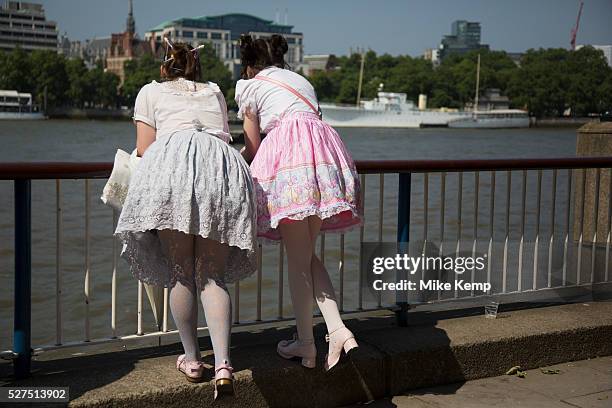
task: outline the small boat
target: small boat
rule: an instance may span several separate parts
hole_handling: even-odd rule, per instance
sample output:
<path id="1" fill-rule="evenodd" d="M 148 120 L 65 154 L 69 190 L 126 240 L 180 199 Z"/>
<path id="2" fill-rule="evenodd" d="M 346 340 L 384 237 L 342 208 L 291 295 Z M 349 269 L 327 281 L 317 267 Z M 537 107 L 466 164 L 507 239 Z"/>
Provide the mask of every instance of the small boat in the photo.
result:
<path id="1" fill-rule="evenodd" d="M 403 93 L 385 92 L 379 91 L 376 98 L 372 100 L 360 101 L 360 106 L 346 106 L 321 103 L 320 107 L 323 114 L 323 120 L 335 127 L 365 127 L 388 128 L 446 127 L 451 120 L 470 116 L 471 113 L 447 110 L 440 110 L 418 109 L 412 101 L 407 100 L 407 95 Z"/>
<path id="2" fill-rule="evenodd" d="M 36 106 L 32 102 L 32 95 L 29 93 L 21 93 L 14 90 L 0 90 L 0 120 L 39 120 L 46 119 L 45 113 L 40 112 Z"/>
<path id="3" fill-rule="evenodd" d="M 479 102 L 480 63 L 480 54 L 478 54 L 477 65 L 475 98 L 474 109 L 471 114 L 463 117 L 452 118 L 448 123 L 448 128 L 484 128 L 489 129 L 512 128 L 527 128 L 530 124 L 530 120 L 527 111 L 516 109 L 500 109 L 478 110 Z"/>
<path id="4" fill-rule="evenodd" d="M 363 72 L 363 55 L 359 79 L 357 100 L 355 106 L 321 103 L 320 107 L 323 115 L 323 120 L 334 127 L 391 128 L 413 128 L 436 127 L 463 128 L 527 128 L 531 124 L 527 111 L 515 109 L 504 109 L 478 110 L 480 69 L 480 55 L 478 55 L 476 78 L 475 104 L 473 110 L 442 109 L 427 109 L 427 95 L 419 95 L 418 108 L 413 101 L 408 100 L 406 93 L 383 92 L 384 84 L 380 83 L 376 99 L 361 101 L 361 91 Z"/>
<path id="5" fill-rule="evenodd" d="M 490 129 L 501 128 L 527 128 L 530 124 L 530 120 L 527 112 L 522 110 L 514 109 L 475 111 L 470 115 L 450 120 L 448 123 L 448 128 L 486 128 Z"/>

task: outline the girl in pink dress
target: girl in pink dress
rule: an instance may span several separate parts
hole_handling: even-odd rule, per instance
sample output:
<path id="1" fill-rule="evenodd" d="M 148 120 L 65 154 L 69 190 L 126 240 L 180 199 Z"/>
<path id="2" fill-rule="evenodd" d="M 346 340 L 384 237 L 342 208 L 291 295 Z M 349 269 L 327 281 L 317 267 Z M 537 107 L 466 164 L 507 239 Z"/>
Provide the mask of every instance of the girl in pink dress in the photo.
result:
<path id="1" fill-rule="evenodd" d="M 288 49 L 287 41 L 280 35 L 254 40 L 248 35 L 242 35 L 240 46 L 243 79 L 238 81 L 235 94 L 239 110 L 238 116 L 244 120 L 245 146 L 242 152 L 247 161 L 252 161 L 251 169 L 256 191 L 258 214 L 258 236 L 276 242 L 282 239 L 287 251 L 289 283 L 297 328 L 297 337 L 278 343 L 277 352 L 285 358 L 301 357 L 304 367 L 315 368 L 316 352 L 313 336 L 313 295 L 324 318 L 328 331 L 329 348 L 325 363 L 326 371 L 337 364 L 343 349 L 347 354 L 358 346 L 353 335 L 344 324 L 340 316 L 333 287 L 328 272 L 314 251 L 317 237 L 320 232 L 344 232 L 361 224 L 363 211 L 360 196 L 359 178 L 353 161 L 336 131 L 321 120 L 318 110 L 318 101 L 313 87 L 304 77 L 285 68 L 284 55 Z M 260 133 L 268 134 L 262 141 Z"/>

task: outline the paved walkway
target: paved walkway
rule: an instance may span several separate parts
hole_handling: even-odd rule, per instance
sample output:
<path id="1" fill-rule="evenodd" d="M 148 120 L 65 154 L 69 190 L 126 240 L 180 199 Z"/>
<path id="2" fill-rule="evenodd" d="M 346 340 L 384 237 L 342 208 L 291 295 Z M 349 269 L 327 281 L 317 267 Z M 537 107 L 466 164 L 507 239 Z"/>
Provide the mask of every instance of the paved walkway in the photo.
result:
<path id="1" fill-rule="evenodd" d="M 502 407 L 570 406 L 559 401 L 581 402 L 580 398 L 590 398 L 612 408 L 612 401 L 605 400 L 606 395 L 589 395 L 612 389 L 612 358 L 600 359 L 600 366 L 560 366 L 560 374 L 543 375 L 535 368 L 563 362 L 581 360 L 598 356 L 612 356 L 612 302 L 591 302 L 523 309 L 524 305 L 505 305 L 497 319 L 484 319 L 482 308 L 437 312 L 419 311 L 409 314 L 409 327 L 398 327 L 394 315 L 388 311 L 368 312 L 345 320 L 361 344 L 351 360 L 346 359 L 328 374 L 321 367 L 327 345 L 323 340 L 326 329 L 321 323 L 315 329 L 318 351 L 318 368 L 309 371 L 296 362 L 284 360 L 276 354 L 276 343 L 293 335 L 294 327 L 289 321 L 284 326 L 268 325 L 232 334 L 232 358 L 236 373 L 237 396 L 214 407 L 329 408 L 349 405 L 361 401 L 381 400 L 382 406 L 438 407 L 489 407 L 499 400 Z M 181 348 L 180 343 L 88 355 L 74 355 L 52 358 L 51 353 L 42 353 L 33 360 L 32 377 L 17 381 L 11 378 L 12 365 L 0 363 L 0 386 L 70 386 L 71 408 L 98 408 L 110 406 L 117 408 L 165 407 L 178 408 L 212 406 L 212 351 L 209 337 L 201 337 L 200 344 L 207 370 L 207 381 L 200 384 L 190 384 L 175 370 L 175 362 Z M 528 373 L 525 379 L 506 376 L 498 379 L 470 382 L 503 374 L 514 364 L 537 371 Z M 423 391 L 384 401 L 384 395 L 399 395 L 407 391 L 460 382 L 464 384 Z"/>
<path id="2" fill-rule="evenodd" d="M 411 391 L 405 395 L 376 401 L 366 405 L 356 405 L 351 407 L 384 408 L 392 407 L 405 408 L 444 408 L 448 407 L 461 408 L 507 407 L 511 408 L 518 407 L 541 408 L 555 407 L 564 408 L 576 407 L 583 408 L 612 408 L 612 356 L 561 364 L 548 367 L 549 374 L 543 373 L 542 369 L 527 370 L 524 378 L 507 375 Z"/>

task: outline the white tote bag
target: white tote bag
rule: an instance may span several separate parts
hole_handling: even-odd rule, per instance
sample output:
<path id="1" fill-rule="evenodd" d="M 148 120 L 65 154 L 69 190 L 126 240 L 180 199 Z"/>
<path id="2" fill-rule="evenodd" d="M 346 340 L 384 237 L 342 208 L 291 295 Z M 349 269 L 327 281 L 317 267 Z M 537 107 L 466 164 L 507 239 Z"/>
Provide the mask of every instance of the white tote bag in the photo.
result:
<path id="1" fill-rule="evenodd" d="M 102 202 L 117 211 L 121 211 L 126 198 L 131 177 L 140 159 L 135 148 L 131 155 L 119 148 L 115 156 L 113 168 L 110 176 L 103 190 L 101 198 Z"/>
<path id="2" fill-rule="evenodd" d="M 101 198 L 102 202 L 111 207 L 114 211 L 121 212 L 124 203 L 127 195 L 131 177 L 135 171 L 140 159 L 137 155 L 136 149 L 130 154 L 118 148 L 115 158 L 112 172 L 103 190 Z M 144 283 L 144 287 L 158 328 L 161 330 L 163 306 L 163 287 Z"/>

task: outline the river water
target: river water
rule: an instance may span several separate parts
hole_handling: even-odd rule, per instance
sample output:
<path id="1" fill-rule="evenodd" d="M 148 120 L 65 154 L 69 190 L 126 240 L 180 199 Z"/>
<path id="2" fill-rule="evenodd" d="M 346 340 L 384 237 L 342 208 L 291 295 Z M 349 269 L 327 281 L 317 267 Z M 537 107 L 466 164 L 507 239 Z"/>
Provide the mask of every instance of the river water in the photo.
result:
<path id="1" fill-rule="evenodd" d="M 563 157 L 576 155 L 576 129 L 467 130 L 449 129 L 339 129 L 343 140 L 356 160 Z M 40 122 L 0 122 L 0 162 L 71 161 L 77 162 L 112 161 L 117 147 L 130 151 L 135 141 L 134 127 L 130 122 L 49 120 Z M 55 181 L 33 181 L 32 222 L 32 318 L 33 346 L 55 343 L 55 284 L 56 248 Z M 84 278 L 85 244 L 84 219 L 85 197 L 83 180 L 62 181 L 63 221 L 62 305 L 64 342 L 84 339 Z M 108 337 L 110 333 L 110 307 L 112 231 L 112 212 L 98 201 L 104 181 L 91 181 L 91 292 L 90 309 L 92 338 Z M 12 343 L 13 293 L 13 243 L 14 229 L 13 186 L 11 181 L 0 181 L 0 349 L 10 348 Z M 136 331 L 137 283 L 128 273 L 125 262 L 120 259 L 117 275 L 117 334 L 131 334 Z M 276 318 L 278 309 L 277 298 L 278 287 L 277 247 L 264 246 L 262 287 L 263 291 L 262 318 Z M 359 230 L 346 234 L 346 247 L 344 307 L 347 311 L 357 307 Z M 385 179 L 383 220 L 383 241 L 395 240 L 397 216 L 397 175 L 387 175 Z M 378 218 L 379 176 L 373 174 L 366 179 L 366 221 L 364 241 L 378 240 Z M 241 282 L 240 321 L 247 321 L 256 318 L 256 279 L 253 277 Z M 415 175 L 412 195 L 413 207 L 411 229 L 421 234 L 423 226 L 423 175 Z M 464 178 L 464 222 L 468 227 L 461 233 L 470 238 L 473 207 L 474 173 L 465 173 Z M 339 236 L 327 236 L 325 262 L 337 287 L 338 275 Z M 452 234 L 456 204 L 456 175 L 448 175 L 447 180 L 447 213 L 448 235 Z M 488 197 L 490 173 L 480 174 L 481 196 L 479 230 L 488 228 Z M 431 175 L 429 223 L 437 222 L 440 176 Z M 502 230 L 505 192 L 503 185 L 506 175 L 497 175 L 497 191 L 502 204 L 496 207 L 496 233 Z M 144 329 L 149 332 L 156 328 L 149 307 L 145 304 Z M 520 173 L 513 177 L 512 195 L 520 194 Z M 291 314 L 288 289 L 284 287 L 284 315 Z M 563 198 L 565 182 L 560 178 L 557 195 Z M 520 210 L 520 200 L 512 199 L 512 213 Z M 550 173 L 544 173 L 543 186 L 549 185 Z M 543 197 L 543 212 L 550 203 L 550 197 Z M 535 177 L 529 176 L 528 190 L 532 191 Z M 532 205 L 528 203 L 527 215 L 533 214 Z M 560 214 L 558 222 L 561 231 L 563 222 Z M 375 300 L 366 298 L 365 307 Z"/>

